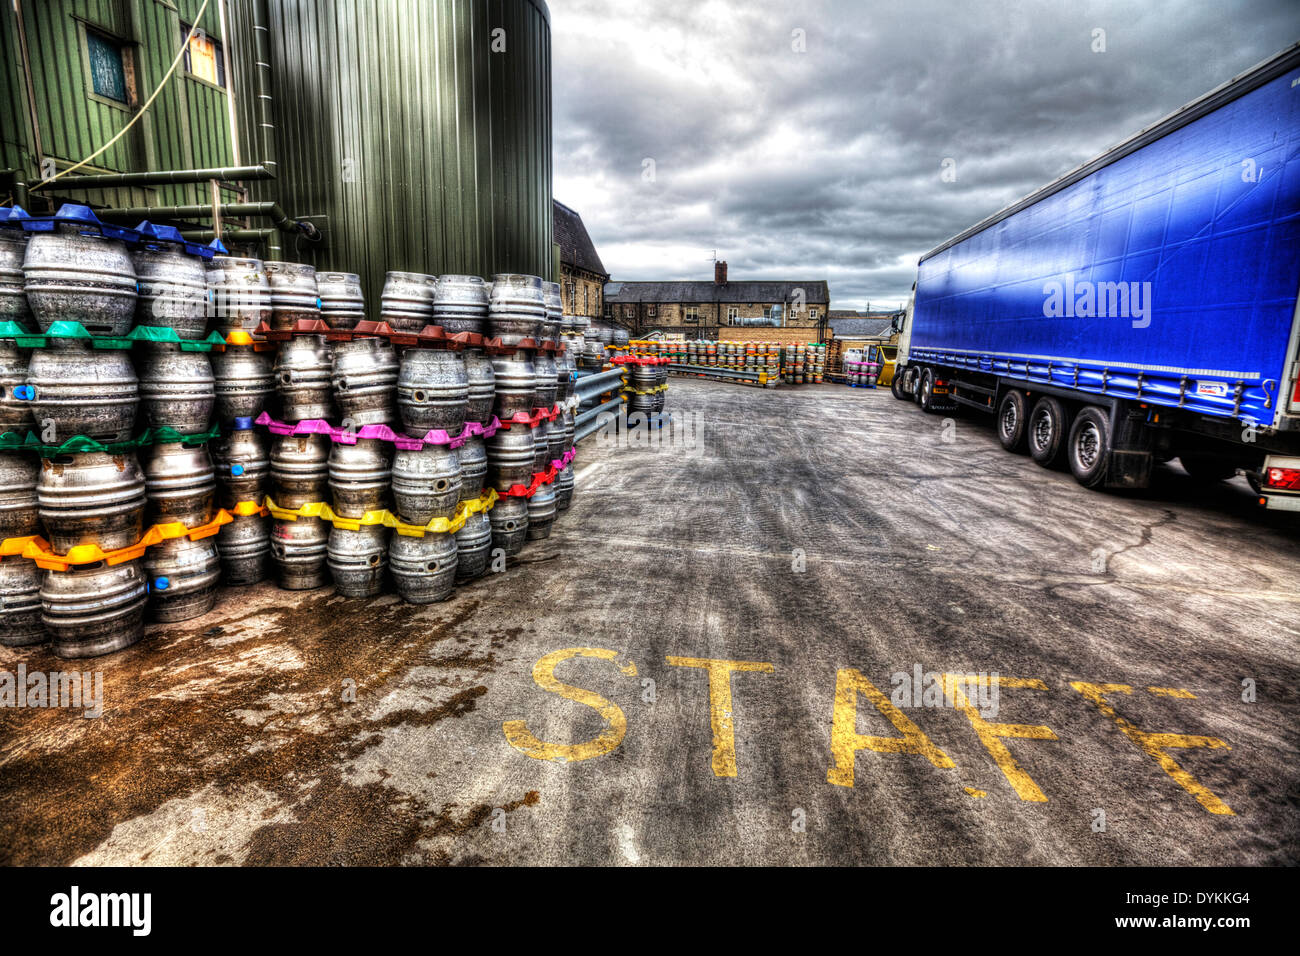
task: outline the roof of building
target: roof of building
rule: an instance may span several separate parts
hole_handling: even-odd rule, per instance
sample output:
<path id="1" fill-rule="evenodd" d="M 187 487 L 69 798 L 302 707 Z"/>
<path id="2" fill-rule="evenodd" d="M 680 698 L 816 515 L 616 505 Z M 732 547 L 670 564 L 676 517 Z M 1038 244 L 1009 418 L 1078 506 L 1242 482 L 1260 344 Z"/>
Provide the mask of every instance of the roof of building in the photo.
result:
<path id="1" fill-rule="evenodd" d="M 790 302 L 797 298 L 798 290 L 802 290 L 805 304 L 824 305 L 829 303 L 829 291 L 825 280 L 809 281 L 730 281 L 720 284 L 705 280 L 700 281 L 639 282 L 612 282 L 605 285 L 604 293 L 607 302 L 616 303 L 652 302 L 657 303 L 734 303 L 761 304 Z"/>
<path id="2" fill-rule="evenodd" d="M 892 321 L 892 317 L 878 318 L 869 318 L 861 316 L 853 317 L 837 316 L 836 312 L 832 311 L 828 315 L 828 323 L 836 336 L 841 338 L 858 337 L 867 337 L 888 334 Z"/>
<path id="3" fill-rule="evenodd" d="M 554 240 L 560 247 L 562 265 L 567 265 L 608 277 L 609 274 L 603 265 L 580 215 L 574 210 L 553 199 L 553 226 Z"/>

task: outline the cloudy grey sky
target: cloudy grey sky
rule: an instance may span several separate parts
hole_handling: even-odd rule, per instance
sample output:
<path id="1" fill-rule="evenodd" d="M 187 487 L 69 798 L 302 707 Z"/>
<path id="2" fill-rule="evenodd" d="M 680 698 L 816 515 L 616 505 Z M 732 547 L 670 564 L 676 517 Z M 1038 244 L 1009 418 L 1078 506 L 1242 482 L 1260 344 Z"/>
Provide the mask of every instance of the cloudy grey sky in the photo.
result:
<path id="1" fill-rule="evenodd" d="M 729 262 L 730 278 L 827 279 L 835 308 L 892 307 L 906 300 L 921 253 L 1300 38 L 1300 3 L 1293 0 L 1144 0 L 1003 2 L 898 0 L 550 0 L 553 33 L 555 198 L 579 210 L 613 279 L 710 279 L 712 253 Z M 956 181 L 942 181 L 944 159 L 955 161 Z M 1095 30 L 1104 30 L 1104 52 L 1093 52 Z M 796 51 L 801 30 L 806 52 Z"/>

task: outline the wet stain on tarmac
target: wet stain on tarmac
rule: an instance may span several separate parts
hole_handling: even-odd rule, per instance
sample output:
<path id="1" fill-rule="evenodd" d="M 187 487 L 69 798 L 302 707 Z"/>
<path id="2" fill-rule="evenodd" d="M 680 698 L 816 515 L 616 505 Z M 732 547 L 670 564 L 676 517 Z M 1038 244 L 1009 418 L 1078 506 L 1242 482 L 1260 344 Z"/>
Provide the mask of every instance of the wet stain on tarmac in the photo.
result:
<path id="1" fill-rule="evenodd" d="M 290 609 L 271 606 L 230 617 L 232 607 L 251 592 L 229 591 L 217 611 L 221 625 L 201 621 L 150 634 L 137 646 L 113 657 L 69 664 L 42 652 L 26 656 L 28 670 L 103 670 L 104 715 L 89 721 L 65 709 L 0 711 L 0 776 L 0 864 L 68 864 L 99 846 L 118 823 L 151 813 L 169 801 L 211 786 L 226 796 L 256 784 L 292 810 L 295 823 L 260 826 L 250 820 L 247 863 L 269 864 L 393 862 L 410 853 L 434 823 L 404 796 L 378 782 L 358 786 L 344 780 L 340 764 L 382 741 L 384 731 L 401 725 L 423 729 L 470 712 L 487 691 L 484 685 L 463 686 L 465 671 L 482 677 L 497 666 L 496 655 L 465 649 L 446 656 L 437 651 L 478 608 L 478 600 L 461 601 L 453 612 L 439 609 L 414 614 L 403 604 L 337 600 L 326 591 Z M 413 667 L 430 665 L 458 671 L 460 678 L 437 681 L 432 690 L 446 689 L 446 699 L 371 715 L 371 708 Z M 344 702 L 344 681 L 354 681 L 357 703 Z M 516 634 L 491 634 L 493 646 L 509 642 Z"/>

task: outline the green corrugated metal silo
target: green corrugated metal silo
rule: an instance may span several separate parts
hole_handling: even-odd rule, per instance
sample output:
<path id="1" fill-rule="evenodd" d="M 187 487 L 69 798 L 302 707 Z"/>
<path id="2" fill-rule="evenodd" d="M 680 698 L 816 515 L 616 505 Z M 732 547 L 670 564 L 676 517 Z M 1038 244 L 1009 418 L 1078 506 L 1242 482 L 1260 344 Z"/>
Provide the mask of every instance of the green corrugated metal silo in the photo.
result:
<path id="1" fill-rule="evenodd" d="M 360 272 L 369 303 L 377 308 L 385 271 L 480 274 L 515 271 L 547 276 L 552 272 L 550 12 L 539 0 L 230 0 L 228 22 L 239 120 L 239 163 L 274 163 L 277 179 L 251 185 L 255 198 L 276 199 L 296 217 L 312 218 L 326 235 L 325 242 L 283 249 L 283 257 L 313 263 L 320 269 Z M 269 68 L 259 77 L 258 28 L 262 26 Z M 265 128 L 258 98 L 263 88 L 270 96 Z"/>

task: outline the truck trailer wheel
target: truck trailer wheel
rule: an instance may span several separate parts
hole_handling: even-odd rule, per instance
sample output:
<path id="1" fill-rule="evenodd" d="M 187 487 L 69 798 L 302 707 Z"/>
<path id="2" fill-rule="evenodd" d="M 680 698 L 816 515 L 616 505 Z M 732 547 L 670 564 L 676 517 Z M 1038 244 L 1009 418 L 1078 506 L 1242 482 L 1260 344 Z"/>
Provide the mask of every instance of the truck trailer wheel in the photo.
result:
<path id="1" fill-rule="evenodd" d="M 933 392 L 934 382 L 934 372 L 928 367 L 922 370 L 917 388 L 918 402 L 924 412 L 935 413 Z"/>
<path id="2" fill-rule="evenodd" d="M 1023 393 L 1018 390 L 1013 389 L 1006 392 L 1000 402 L 997 415 L 997 429 L 1000 442 L 1006 450 L 1015 453 L 1022 453 L 1026 450 L 1027 424 L 1029 416 L 1028 402 Z"/>
<path id="3" fill-rule="evenodd" d="M 1111 445 L 1109 416 L 1103 409 L 1089 405 L 1078 413 L 1070 430 L 1067 446 L 1067 454 L 1069 467 L 1076 480 L 1086 488 L 1098 488 L 1106 478 Z"/>
<path id="4" fill-rule="evenodd" d="M 1067 412 L 1060 401 L 1050 396 L 1044 396 L 1036 401 L 1028 421 L 1028 444 L 1031 456 L 1037 463 L 1045 467 L 1054 467 L 1061 461 L 1066 447 L 1069 421 Z"/>
<path id="5" fill-rule="evenodd" d="M 892 378 L 890 387 L 893 397 L 898 400 L 906 400 L 909 396 L 904 388 L 903 381 L 905 375 L 903 370 L 895 369 L 895 373 Z"/>

